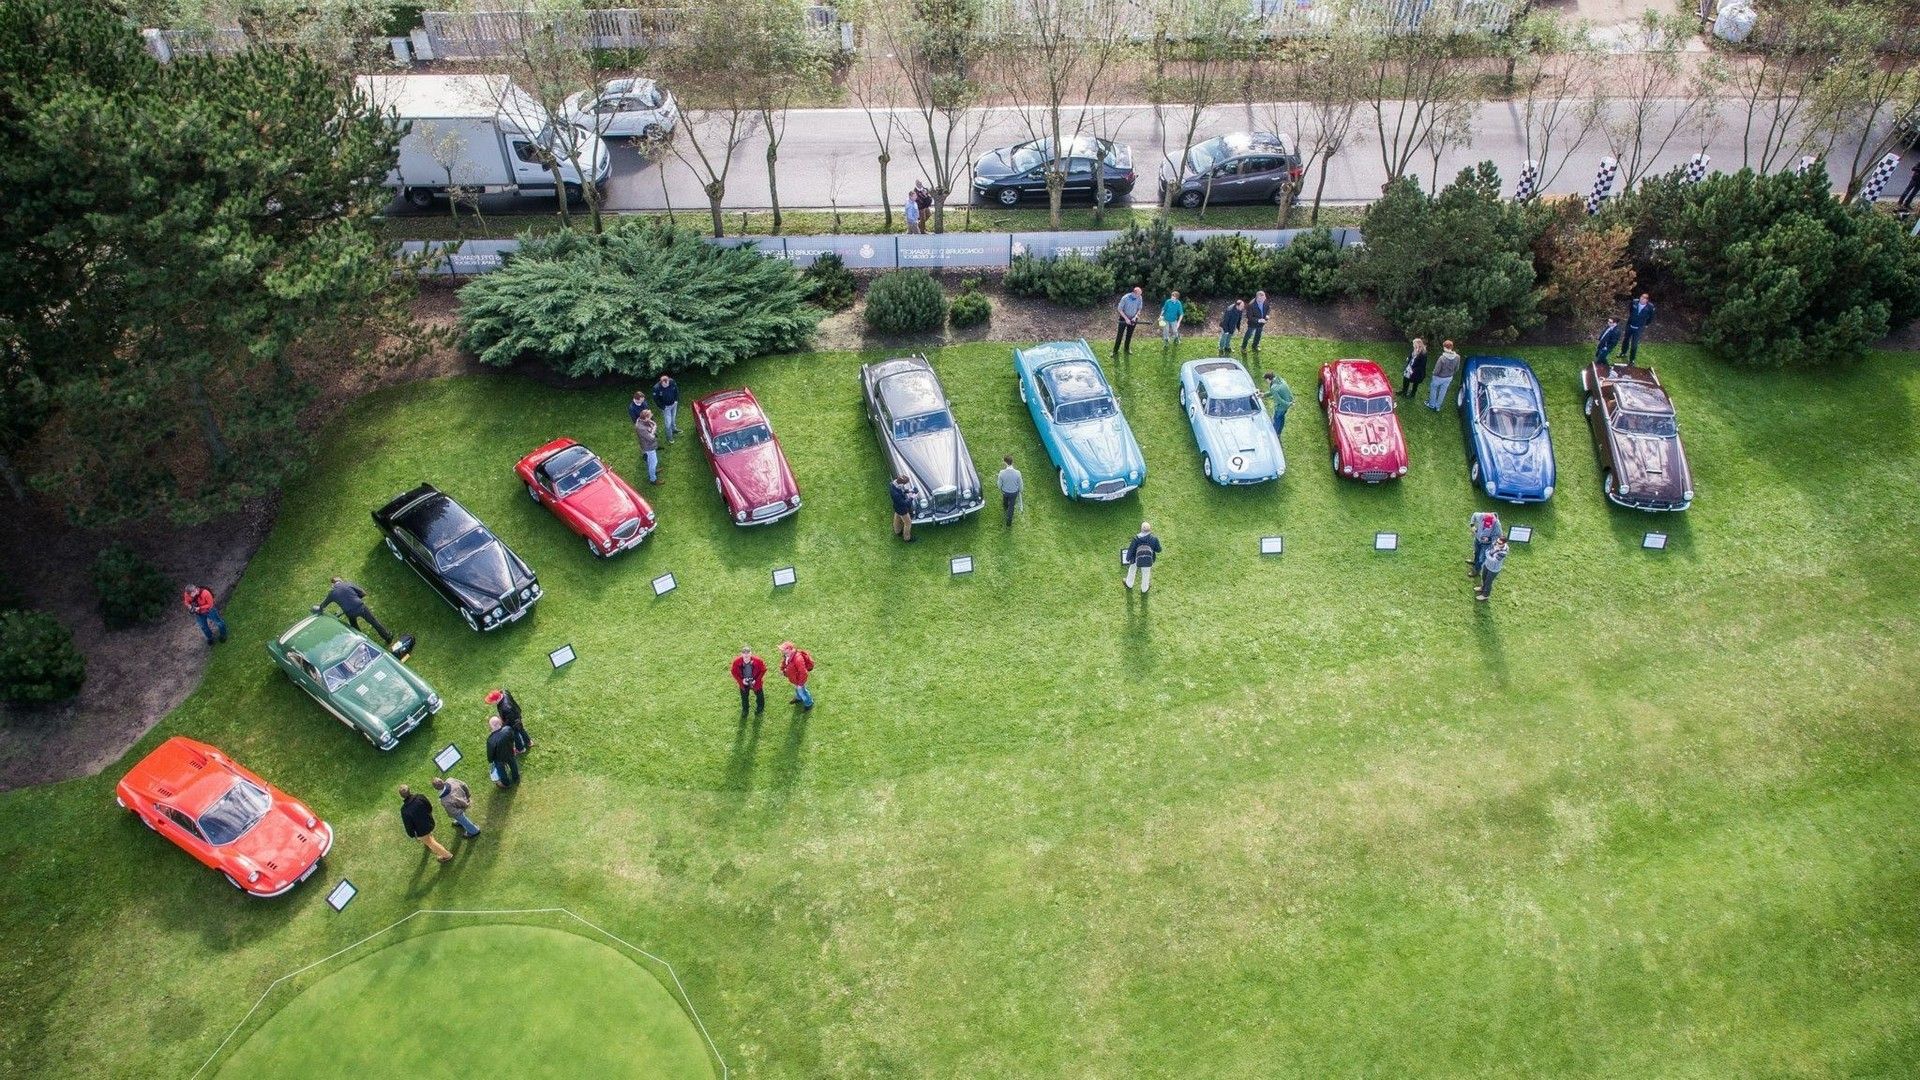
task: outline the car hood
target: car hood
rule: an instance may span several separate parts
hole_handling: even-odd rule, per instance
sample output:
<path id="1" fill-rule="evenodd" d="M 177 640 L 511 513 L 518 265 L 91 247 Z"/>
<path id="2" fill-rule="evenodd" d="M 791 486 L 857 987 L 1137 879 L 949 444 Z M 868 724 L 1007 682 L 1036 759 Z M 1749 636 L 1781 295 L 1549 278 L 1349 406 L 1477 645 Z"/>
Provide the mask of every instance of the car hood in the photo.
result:
<path id="1" fill-rule="evenodd" d="M 989 152 L 976 161 L 974 171 L 977 180 L 991 180 L 1004 178 L 1014 173 L 1011 161 L 1011 148 L 1001 148 Z"/>
<path id="2" fill-rule="evenodd" d="M 382 727 L 392 727 L 425 700 L 426 694 L 419 688 L 391 655 L 384 653 L 356 678 L 333 694 L 372 722 Z"/>
<path id="3" fill-rule="evenodd" d="M 1620 470 L 1615 482 L 1627 485 L 1632 496 L 1651 496 L 1680 501 L 1691 484 L 1679 439 L 1642 435 L 1614 434 L 1616 466 Z"/>
<path id="4" fill-rule="evenodd" d="M 1482 462 L 1488 478 L 1501 488 L 1529 491 L 1541 490 L 1554 483 L 1554 464 L 1549 431 L 1542 430 L 1526 441 L 1509 440 L 1482 433 L 1478 436 Z"/>
<path id="5" fill-rule="evenodd" d="M 327 832 L 322 823 L 308 829 L 303 819 L 296 819 L 287 805 L 277 798 L 268 812 L 252 829 L 224 849 L 229 857 L 244 856 L 258 866 L 266 879 L 286 880 L 297 876 L 321 857 L 327 845 Z M 244 874 L 235 874 L 244 882 Z"/>
<path id="6" fill-rule="evenodd" d="M 1348 463 L 1357 467 L 1366 464 L 1390 464 L 1397 467 L 1400 463 L 1400 437 L 1393 413 L 1358 415 L 1334 412 L 1335 424 L 1341 446 L 1349 459 Z"/>
<path id="7" fill-rule="evenodd" d="M 716 468 L 747 508 L 785 499 L 794 494 L 788 470 L 777 441 L 770 441 L 716 459 Z"/>
<path id="8" fill-rule="evenodd" d="M 529 569 L 502 544 L 497 540 L 441 574 L 443 580 L 472 601 L 490 606 L 501 597 L 529 583 L 532 577 Z"/>
<path id="9" fill-rule="evenodd" d="M 642 516 L 636 502 L 609 473 L 604 472 L 597 478 L 565 499 L 566 506 L 609 531 L 630 519 Z"/>
<path id="10" fill-rule="evenodd" d="M 1140 452 L 1129 427 L 1121 415 L 1056 427 L 1063 451 L 1074 459 L 1088 478 L 1094 480 L 1125 478 L 1130 471 L 1144 468 Z"/>
<path id="11" fill-rule="evenodd" d="M 949 429 L 903 440 L 892 440 L 892 447 L 908 473 L 923 491 L 930 493 L 946 488 L 970 487 L 978 491 L 979 485 L 963 440 L 957 431 Z"/>

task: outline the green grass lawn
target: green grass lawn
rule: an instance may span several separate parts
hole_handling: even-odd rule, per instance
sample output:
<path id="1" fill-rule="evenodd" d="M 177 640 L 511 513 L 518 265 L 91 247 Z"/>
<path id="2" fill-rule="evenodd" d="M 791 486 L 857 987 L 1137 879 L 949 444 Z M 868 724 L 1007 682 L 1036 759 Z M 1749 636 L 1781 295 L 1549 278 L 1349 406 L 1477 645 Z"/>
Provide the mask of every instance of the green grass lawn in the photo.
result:
<path id="1" fill-rule="evenodd" d="M 882 463 L 862 416 L 853 355 L 810 355 L 742 365 L 781 433 L 807 499 L 795 520 L 755 531 L 731 527 L 689 437 L 668 449 L 659 533 L 641 549 L 604 563 L 527 498 L 510 471 L 520 452 L 566 432 L 639 477 L 621 386 L 565 392 L 503 375 L 414 384 L 365 399 L 334 429 L 226 608 L 232 632 L 197 693 L 134 752 L 177 732 L 216 742 L 332 819 L 340 837 L 323 873 L 278 901 L 252 902 L 113 808 L 106 776 L 0 796 L 0 1074 L 186 1075 L 202 1063 L 268 982 L 422 908 L 569 908 L 674 963 L 727 1061 L 747 1077 L 1894 1076 L 1920 1061 L 1920 649 L 1911 543 L 1920 530 L 1915 357 L 1884 354 L 1845 374 L 1742 375 L 1683 346 L 1649 350 L 1679 403 L 1699 496 L 1686 516 L 1642 516 L 1604 503 L 1573 375 L 1587 348 L 1525 349 L 1547 385 L 1561 471 L 1553 503 L 1504 515 L 1537 531 L 1510 559 L 1492 604 L 1473 603 L 1464 571 L 1471 490 L 1454 412 L 1406 411 L 1412 474 L 1377 488 L 1334 481 L 1311 391 L 1316 364 L 1346 354 L 1399 362 L 1399 346 L 1271 339 L 1264 359 L 1300 390 L 1280 485 L 1227 491 L 1206 484 L 1176 400 L 1175 364 L 1152 345 L 1114 372 L 1151 467 L 1143 492 L 1116 505 L 1066 505 L 1014 390 L 1006 345 L 963 345 L 934 355 L 982 468 L 1011 451 L 1030 480 L 1029 510 L 1009 531 L 994 516 L 891 541 Z M 434 723 L 382 756 L 297 694 L 260 647 L 319 599 L 331 572 L 360 581 L 384 621 L 420 636 L 414 664 L 449 700 Z M 526 623 L 477 636 L 380 547 L 367 510 L 424 478 L 459 496 L 534 564 L 548 593 Z M 444 870 L 401 834 L 393 785 L 428 779 L 430 753 L 458 740 L 487 838 Z M 773 693 L 763 724 L 740 726 L 726 662 L 743 641 L 767 652 L 785 637 L 814 651 L 819 708 L 803 719 Z M 477 770 L 487 687 L 505 681 L 523 701 L 536 742 L 517 793 L 497 794 Z M 1118 546 L 1147 516 L 1168 545 L 1148 604 L 1119 588 Z M 341 876 L 362 890 L 341 915 L 322 901 Z M 460 991 L 419 983 L 422 999 L 455 1010 Z M 1286 555 L 1260 559 L 1258 535 L 1285 534 Z M 791 562 L 799 585 L 774 592 L 767 571 Z M 553 673 L 545 654 L 567 642 L 581 659 Z M 949 579 L 947 557 L 976 555 L 972 578 Z M 656 600 L 647 579 L 670 570 L 681 587 Z M 1640 550 L 1648 528 L 1672 533 L 1664 554 Z M 1401 552 L 1370 550 L 1378 529 L 1400 532 Z M 404 1037 L 402 1015 L 354 1038 Z"/>

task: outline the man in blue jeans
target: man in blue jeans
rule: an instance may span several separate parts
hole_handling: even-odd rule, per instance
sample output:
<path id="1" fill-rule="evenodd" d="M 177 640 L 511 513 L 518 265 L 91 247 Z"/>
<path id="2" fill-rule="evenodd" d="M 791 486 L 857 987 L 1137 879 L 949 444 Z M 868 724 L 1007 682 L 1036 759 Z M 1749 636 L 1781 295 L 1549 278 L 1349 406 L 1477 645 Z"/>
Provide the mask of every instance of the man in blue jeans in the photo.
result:
<path id="1" fill-rule="evenodd" d="M 183 604 L 195 619 L 204 636 L 208 647 L 228 639 L 228 631 L 216 604 L 214 594 L 204 586 L 189 583 L 183 590 Z"/>
<path id="2" fill-rule="evenodd" d="M 1650 294 L 1644 292 L 1630 304 L 1629 314 L 1622 351 L 1624 359 L 1630 364 L 1637 363 L 1637 351 L 1641 336 L 1655 318 L 1655 308 L 1650 299 Z"/>
<path id="3" fill-rule="evenodd" d="M 472 805 L 472 790 L 461 780 L 443 777 L 434 777 L 431 781 L 443 809 L 460 828 L 467 839 L 477 838 L 482 831 L 471 821 L 466 812 Z"/>
<path id="4" fill-rule="evenodd" d="M 678 392 L 677 383 L 668 375 L 663 373 L 655 385 L 652 400 L 661 407 L 661 428 L 667 440 L 671 442 L 677 437 L 677 416 Z"/>

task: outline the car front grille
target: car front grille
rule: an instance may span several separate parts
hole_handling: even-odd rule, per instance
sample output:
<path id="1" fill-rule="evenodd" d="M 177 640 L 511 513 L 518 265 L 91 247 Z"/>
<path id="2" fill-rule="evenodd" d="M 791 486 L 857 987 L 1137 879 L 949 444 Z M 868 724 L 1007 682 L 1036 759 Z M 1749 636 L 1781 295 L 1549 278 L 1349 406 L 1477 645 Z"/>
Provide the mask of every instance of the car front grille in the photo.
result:
<path id="1" fill-rule="evenodd" d="M 1096 484 L 1092 489 L 1095 494 L 1110 495 L 1125 492 L 1128 488 L 1127 482 L 1121 479 L 1111 479 Z"/>
<path id="2" fill-rule="evenodd" d="M 639 532 L 641 525 L 639 519 L 635 518 L 625 521 L 615 529 L 612 534 L 617 541 L 625 541 L 631 539 Z"/>
<path id="3" fill-rule="evenodd" d="M 935 510 L 943 512 L 952 510 L 958 503 L 958 492 L 956 488 L 949 486 L 937 490 L 932 493 L 931 505 Z"/>
<path id="4" fill-rule="evenodd" d="M 753 520 L 763 520 L 779 516 L 789 508 L 784 502 L 773 502 L 754 508 L 750 515 Z"/>
<path id="5" fill-rule="evenodd" d="M 1360 473 L 1360 478 L 1369 483 L 1383 481 L 1391 475 L 1388 471 L 1382 470 L 1371 470 Z"/>

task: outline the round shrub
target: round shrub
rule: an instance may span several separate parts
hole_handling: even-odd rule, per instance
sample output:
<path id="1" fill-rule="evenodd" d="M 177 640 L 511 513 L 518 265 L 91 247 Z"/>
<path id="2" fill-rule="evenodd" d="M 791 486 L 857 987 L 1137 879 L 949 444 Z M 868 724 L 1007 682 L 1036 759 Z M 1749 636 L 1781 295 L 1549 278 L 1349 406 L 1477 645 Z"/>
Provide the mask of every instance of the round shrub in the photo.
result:
<path id="1" fill-rule="evenodd" d="M 1098 262 L 1073 253 L 1051 260 L 1044 293 L 1049 301 L 1063 306 L 1078 307 L 1090 307 L 1110 299 L 1115 291 L 1113 272 Z"/>
<path id="2" fill-rule="evenodd" d="M 1193 285 L 1193 248 L 1175 237 L 1171 224 L 1164 218 L 1157 218 L 1145 228 L 1135 225 L 1108 243 L 1099 256 L 1099 262 L 1112 273 L 1115 284 L 1120 290 L 1142 285 L 1149 301 L 1165 297 L 1170 290 L 1201 293 Z"/>
<path id="3" fill-rule="evenodd" d="M 126 545 L 113 543 L 101 551 L 92 567 L 92 583 L 99 599 L 99 608 L 107 627 L 117 629 L 154 621 L 166 614 L 173 597 L 173 583 L 154 566 Z"/>
<path id="4" fill-rule="evenodd" d="M 1183 298 L 1183 311 L 1180 323 L 1183 328 L 1203 327 L 1207 322 L 1208 314 L 1204 305 L 1197 300 Z"/>
<path id="5" fill-rule="evenodd" d="M 1023 296 L 1044 296 L 1051 266 L 1050 261 L 1030 254 L 1023 253 L 1012 260 L 1002 285 L 1009 294 Z"/>
<path id="6" fill-rule="evenodd" d="M 41 704 L 69 699 L 78 692 L 85 680 L 85 661 L 73 642 L 70 632 L 52 616 L 43 612 L 14 610 L 0 613 L 0 701 L 25 704 Z"/>
<path id="7" fill-rule="evenodd" d="M 949 323 L 956 328 L 969 327 L 986 323 L 991 317 L 991 303 L 987 296 L 976 290 L 966 290 L 958 294 L 953 301 L 949 310 Z"/>
<path id="8" fill-rule="evenodd" d="M 1250 297 L 1255 291 L 1268 287 L 1276 278 L 1275 259 L 1239 233 L 1206 237 L 1194 246 L 1192 276 L 1187 287 L 1196 294 L 1240 298 Z"/>
<path id="9" fill-rule="evenodd" d="M 810 290 L 810 298 L 816 304 L 829 311 L 845 311 L 853 305 L 857 289 L 856 278 L 845 266 L 843 258 L 836 253 L 823 253 L 800 274 Z"/>
<path id="10" fill-rule="evenodd" d="M 937 330 L 946 322 L 948 305 L 938 282 L 925 270 L 897 270 L 880 274 L 868 289 L 864 319 L 872 330 L 889 333 L 907 333 Z"/>
<path id="11" fill-rule="evenodd" d="M 1345 289 L 1345 258 L 1342 250 L 1326 227 L 1319 227 L 1298 236 L 1277 254 L 1275 280 L 1280 290 L 1314 303 L 1329 302 Z"/>

